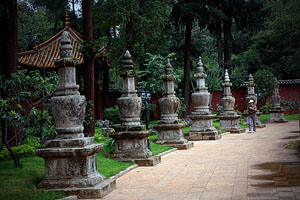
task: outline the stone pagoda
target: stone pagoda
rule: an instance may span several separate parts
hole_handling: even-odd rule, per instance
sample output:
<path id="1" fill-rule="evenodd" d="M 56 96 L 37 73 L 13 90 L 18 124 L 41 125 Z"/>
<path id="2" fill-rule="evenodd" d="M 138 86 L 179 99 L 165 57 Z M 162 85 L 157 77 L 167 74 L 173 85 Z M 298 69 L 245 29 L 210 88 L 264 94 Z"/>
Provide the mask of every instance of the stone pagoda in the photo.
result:
<path id="1" fill-rule="evenodd" d="M 157 123 L 159 124 L 153 127 L 158 131 L 158 139 L 155 143 L 164 145 L 171 146 L 180 150 L 185 150 L 193 147 L 193 143 L 187 141 L 184 137 L 182 129 L 185 125 L 179 122 L 177 113 L 179 109 L 179 99 L 176 97 L 174 89 L 174 83 L 175 77 L 173 73 L 172 67 L 168 58 L 168 62 L 165 68 L 165 73 L 162 77 L 164 81 L 164 92 L 163 97 L 159 99 L 160 108 L 161 112 L 161 120 Z"/>
<path id="2" fill-rule="evenodd" d="M 270 123 L 274 122 L 279 123 L 283 123 L 288 121 L 284 118 L 284 115 L 285 109 L 282 108 L 280 104 L 279 87 L 279 85 L 276 77 L 274 77 L 273 84 L 273 93 L 271 98 L 272 102 L 272 107 L 269 111 L 270 115 L 270 119 L 267 121 Z"/>
<path id="3" fill-rule="evenodd" d="M 192 103 L 193 101 L 195 111 L 191 115 L 187 116 L 192 120 L 192 127 L 189 132 L 185 134 L 185 138 L 192 141 L 203 140 L 216 140 L 221 138 L 221 135 L 218 134 L 218 132 L 213 125 L 213 119 L 217 116 L 212 114 L 209 109 L 210 94 L 205 86 L 205 79 L 207 75 L 204 72 L 202 61 L 200 56 L 197 68 L 197 73 L 194 75 L 196 79 L 196 92 L 192 94 Z"/>
<path id="4" fill-rule="evenodd" d="M 116 132 L 112 132 L 108 135 L 114 139 L 115 143 L 115 152 L 110 156 L 114 159 L 122 161 L 135 161 L 138 165 L 145 166 L 152 166 L 160 162 L 160 157 L 152 156 L 152 152 L 148 148 L 148 144 L 147 139 L 151 132 L 151 131 L 145 129 L 145 126 L 140 124 L 140 115 L 142 106 L 142 102 L 141 98 L 137 96 L 137 90 L 135 89 L 136 71 L 134 70 L 133 63 L 129 51 L 126 51 L 123 62 L 123 70 L 121 73 L 123 80 L 123 88 L 121 97 L 117 99 L 117 103 L 121 114 L 121 124 L 116 125 L 112 126 Z"/>
<path id="5" fill-rule="evenodd" d="M 223 110 L 224 110 L 220 115 L 219 117 L 220 121 L 220 129 L 228 131 L 232 133 L 240 133 L 245 132 L 245 129 L 242 129 L 239 125 L 239 119 L 241 116 L 236 114 L 234 111 L 235 100 L 232 96 L 231 89 L 232 84 L 229 78 L 228 71 L 226 68 L 225 73 L 225 79 L 223 84 L 222 82 L 223 90 L 223 96 L 221 100 L 221 105 L 223 106 Z"/>
<path id="6" fill-rule="evenodd" d="M 253 100 L 255 105 L 257 105 L 257 97 L 255 95 L 255 85 L 254 80 L 252 74 L 250 74 L 249 77 L 248 84 L 247 82 L 248 91 L 246 97 L 246 105 L 248 108 L 248 103 L 251 99 Z M 260 121 L 260 116 L 262 113 L 258 110 L 257 109 L 256 116 L 257 116 L 256 123 L 256 127 L 259 128 L 263 128 L 267 126 Z M 244 120 L 243 124 L 245 125 L 249 124 L 248 118 L 249 114 L 247 108 L 242 114 Z"/>
<path id="7" fill-rule="evenodd" d="M 50 190 L 62 190 L 71 195 L 77 195 L 78 198 L 101 198 L 113 190 L 116 186 L 115 180 L 106 180 L 104 176 L 98 173 L 97 166 L 97 160 L 96 153 L 100 151 L 103 145 L 101 144 L 94 144 L 94 137 L 84 137 L 83 130 L 83 122 L 85 114 L 85 108 L 86 102 L 85 97 L 78 92 L 79 87 L 76 83 L 76 68 L 77 60 L 73 58 L 72 47 L 70 43 L 70 39 L 67 31 L 64 31 L 60 39 L 60 58 L 56 60 L 56 66 L 58 67 L 59 85 L 57 86 L 55 96 L 51 98 L 51 107 L 53 112 L 53 116 L 58 134 L 56 138 L 47 142 L 43 148 L 36 150 L 36 154 L 40 157 L 44 158 L 45 162 L 45 178 L 38 184 L 38 188 Z"/>

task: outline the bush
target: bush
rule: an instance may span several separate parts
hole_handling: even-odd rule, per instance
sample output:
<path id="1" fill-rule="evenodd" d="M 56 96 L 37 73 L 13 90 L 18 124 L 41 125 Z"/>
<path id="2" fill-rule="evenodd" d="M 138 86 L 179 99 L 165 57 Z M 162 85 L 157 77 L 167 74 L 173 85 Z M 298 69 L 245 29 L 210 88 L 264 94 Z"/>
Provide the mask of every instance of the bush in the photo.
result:
<path id="1" fill-rule="evenodd" d="M 40 137 L 41 116 L 41 112 L 40 110 L 36 110 L 29 116 L 31 119 L 29 125 L 25 130 L 25 137 L 29 137 L 33 136 Z M 42 132 L 42 140 L 44 140 L 48 138 L 51 139 L 55 137 L 57 135 L 56 128 L 53 124 L 52 126 L 52 118 L 46 108 L 46 110 L 43 111 L 43 115 Z"/>
<path id="2" fill-rule="evenodd" d="M 264 114 L 268 114 L 269 113 L 269 109 L 273 106 L 272 105 L 271 103 L 267 101 L 264 106 L 263 105 L 260 109 Z"/>
<path id="3" fill-rule="evenodd" d="M 28 157 L 35 156 L 35 149 L 39 148 L 41 146 L 40 143 L 40 139 L 37 137 L 30 137 L 26 138 L 23 145 L 12 147 L 12 150 L 16 153 L 19 158 L 22 157 Z M 0 150 L 0 161 L 9 160 L 11 160 L 12 159 L 8 150 L 5 146 L 1 152 Z"/>
<path id="4" fill-rule="evenodd" d="M 112 124 L 117 124 L 121 123 L 121 116 L 120 112 L 118 108 L 118 106 L 116 106 L 109 108 L 105 108 L 104 111 L 104 118 L 105 120 L 109 120 L 111 123 Z"/>

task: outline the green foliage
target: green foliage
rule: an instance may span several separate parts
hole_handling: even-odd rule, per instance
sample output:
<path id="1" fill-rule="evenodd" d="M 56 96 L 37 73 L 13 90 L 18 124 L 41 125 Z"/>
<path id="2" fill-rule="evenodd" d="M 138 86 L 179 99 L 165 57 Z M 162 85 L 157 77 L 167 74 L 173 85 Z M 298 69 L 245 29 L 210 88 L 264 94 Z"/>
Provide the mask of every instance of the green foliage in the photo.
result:
<path id="1" fill-rule="evenodd" d="M 300 95 L 293 95 L 294 99 L 293 100 L 291 99 L 287 100 L 283 99 L 281 101 L 282 106 L 287 110 L 293 111 L 295 112 L 300 111 Z"/>
<path id="2" fill-rule="evenodd" d="M 39 200 L 51 200 L 66 197 L 67 195 L 63 192 L 50 192 L 42 190 L 37 190 L 36 185 L 41 181 L 44 176 L 45 171 L 44 162 L 43 158 L 36 157 L 32 157 L 26 158 L 19 159 L 22 167 L 18 168 L 14 166 L 13 161 L 0 161 L 0 199 L 11 200 L 21 199 L 28 200 L 26 199 Z"/>
<path id="3" fill-rule="evenodd" d="M 22 157 L 28 157 L 35 156 L 35 149 L 39 148 L 41 145 L 40 146 L 40 141 L 38 137 L 28 137 L 30 138 L 26 138 L 23 145 L 12 147 L 12 150 L 16 153 L 19 158 Z M 4 147 L 0 152 L 0 161 L 9 160 L 11 159 L 10 154 L 6 147 Z"/>
<path id="4" fill-rule="evenodd" d="M 12 75 L 11 79 L 6 79 L 2 76 L 0 76 L 0 93 L 4 95 L 2 97 L 0 100 L 0 110 L 1 118 L 5 121 L 7 125 L 14 128 L 18 127 L 22 131 L 27 127 L 34 129 L 39 128 L 39 123 L 29 123 L 32 122 L 37 122 L 40 114 L 37 110 L 37 106 L 42 104 L 53 95 L 55 89 L 58 82 L 58 77 L 55 72 L 47 73 L 47 77 L 41 77 L 39 70 L 35 71 L 31 71 L 26 75 L 23 70 L 13 74 Z M 50 124 L 51 119 L 47 116 L 48 111 L 46 110 L 50 107 L 45 104 L 46 123 L 48 123 L 50 130 L 45 131 L 45 134 L 55 134 L 54 129 Z"/>
<path id="5" fill-rule="evenodd" d="M 244 53 L 243 57 L 245 61 L 246 66 L 247 64 L 248 70 L 251 74 L 252 73 L 258 70 L 262 65 L 262 61 L 260 56 L 255 45 L 251 45 L 248 50 L 244 52 Z"/>
<path id="6" fill-rule="evenodd" d="M 267 101 L 264 106 L 261 106 L 260 108 L 260 112 L 261 110 L 264 114 L 268 114 L 269 113 L 269 109 L 272 107 L 272 103 L 268 101 Z"/>
<path id="7" fill-rule="evenodd" d="M 174 58 L 175 54 L 173 53 L 170 54 L 165 57 L 164 57 L 160 55 L 153 55 L 149 53 L 146 53 L 145 65 L 145 69 L 142 69 L 138 71 L 138 76 L 140 80 L 138 82 L 138 89 L 147 89 L 152 94 L 161 94 L 163 90 L 163 86 L 164 81 L 163 81 L 162 77 L 165 73 L 164 71 L 167 60 L 167 59 L 171 59 Z M 176 70 L 174 70 L 176 78 L 179 78 L 178 73 L 176 73 Z M 178 80 L 179 82 L 182 80 Z"/>
<path id="8" fill-rule="evenodd" d="M 242 65 L 238 65 L 240 66 L 235 66 L 231 72 L 230 77 L 230 78 L 232 85 L 232 89 L 233 91 L 241 87 L 247 80 L 248 79 L 248 75 L 247 68 Z M 234 59 L 233 60 L 234 62 Z"/>
<path id="9" fill-rule="evenodd" d="M 266 69 L 261 69 L 254 73 L 253 78 L 254 76 L 254 81 L 256 85 L 255 89 L 257 93 L 260 93 L 262 99 L 264 99 L 272 95 L 273 87 L 273 79 L 274 77 L 272 72 Z"/>
<path id="10" fill-rule="evenodd" d="M 206 66 L 206 68 L 205 72 L 207 75 L 206 80 L 205 78 L 206 86 L 208 89 L 209 93 L 213 94 L 213 91 L 218 90 L 222 90 L 222 86 L 221 85 L 223 81 L 224 73 L 217 65 L 212 65 L 214 66 Z"/>
<path id="11" fill-rule="evenodd" d="M 29 123 L 30 125 L 25 130 L 25 135 L 23 136 L 28 137 L 33 136 L 40 137 L 41 116 L 41 111 L 36 109 L 35 109 L 33 113 L 32 111 L 29 117 L 31 119 Z M 42 140 L 53 138 L 57 135 L 56 128 L 53 124 L 52 126 L 52 117 L 49 113 L 48 108 L 46 108 L 43 112 L 42 131 Z"/>
<path id="12" fill-rule="evenodd" d="M 105 108 L 103 113 L 104 119 L 109 120 L 111 124 L 117 124 L 121 123 L 121 116 L 118 106 L 116 106 L 109 108 Z"/>
<path id="13" fill-rule="evenodd" d="M 299 35 L 300 31 L 300 14 L 299 10 L 300 6 L 300 1 L 296 0 L 279 1 L 272 0 L 268 1 L 267 7 L 270 11 L 270 14 L 267 18 L 264 25 L 265 28 L 259 32 L 255 38 L 257 46 L 258 51 L 264 64 L 270 67 L 275 76 L 281 79 L 291 79 L 300 77 L 300 62 L 299 58 L 300 54 L 300 46 L 295 44 L 300 44 L 300 39 Z"/>

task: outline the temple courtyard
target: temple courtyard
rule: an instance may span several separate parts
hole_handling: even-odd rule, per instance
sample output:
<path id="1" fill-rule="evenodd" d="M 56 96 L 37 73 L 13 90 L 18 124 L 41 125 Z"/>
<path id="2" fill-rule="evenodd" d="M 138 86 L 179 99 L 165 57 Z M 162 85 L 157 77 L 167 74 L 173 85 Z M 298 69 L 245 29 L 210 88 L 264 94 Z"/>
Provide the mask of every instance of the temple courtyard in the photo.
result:
<path id="1" fill-rule="evenodd" d="M 117 189 L 101 199 L 110 200 L 136 199 L 141 200 L 168 200 L 179 200 L 183 199 L 190 200 L 219 200 L 272 199 L 278 199 L 287 200 L 300 199 L 300 163 L 299 152 L 290 148 L 291 144 L 297 140 L 299 140 L 298 121 L 290 121 L 287 123 L 282 123 L 268 124 L 266 128 L 258 129 L 256 133 L 229 134 L 223 136 L 221 140 L 209 141 L 194 141 L 194 148 L 183 151 L 175 151 L 162 156 L 162 162 L 154 167 L 138 167 L 134 169 L 117 179 Z"/>

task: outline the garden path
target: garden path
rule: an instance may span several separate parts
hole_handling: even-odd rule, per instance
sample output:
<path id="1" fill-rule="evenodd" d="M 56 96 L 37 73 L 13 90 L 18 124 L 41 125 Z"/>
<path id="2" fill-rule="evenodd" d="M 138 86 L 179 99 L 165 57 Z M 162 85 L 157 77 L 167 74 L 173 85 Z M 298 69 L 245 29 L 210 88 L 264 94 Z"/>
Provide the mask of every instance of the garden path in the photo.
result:
<path id="1" fill-rule="evenodd" d="M 138 167 L 121 177 L 117 179 L 117 189 L 102 199 L 108 200 L 158 200 L 195 200 L 225 200 L 280 199 L 300 199 L 300 160 L 296 150 L 285 149 L 284 145 L 290 141 L 299 140 L 298 121 L 290 121 L 289 123 L 281 124 L 268 124 L 267 128 L 259 129 L 253 134 L 246 133 L 234 135 L 232 134 L 223 136 L 222 140 L 214 141 L 203 141 L 195 142 L 195 147 L 189 150 L 177 151 L 163 156 L 161 164 L 153 167 Z"/>

